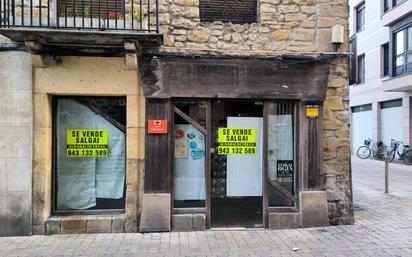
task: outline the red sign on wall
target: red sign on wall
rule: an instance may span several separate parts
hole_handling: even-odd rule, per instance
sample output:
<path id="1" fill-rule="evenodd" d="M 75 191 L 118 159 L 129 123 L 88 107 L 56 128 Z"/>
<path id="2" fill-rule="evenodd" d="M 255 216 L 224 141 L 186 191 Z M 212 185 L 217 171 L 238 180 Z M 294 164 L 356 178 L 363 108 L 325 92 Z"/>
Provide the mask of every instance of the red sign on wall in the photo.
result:
<path id="1" fill-rule="evenodd" d="M 168 130 L 168 121 L 166 120 L 148 120 L 148 133 L 151 134 L 167 134 Z"/>

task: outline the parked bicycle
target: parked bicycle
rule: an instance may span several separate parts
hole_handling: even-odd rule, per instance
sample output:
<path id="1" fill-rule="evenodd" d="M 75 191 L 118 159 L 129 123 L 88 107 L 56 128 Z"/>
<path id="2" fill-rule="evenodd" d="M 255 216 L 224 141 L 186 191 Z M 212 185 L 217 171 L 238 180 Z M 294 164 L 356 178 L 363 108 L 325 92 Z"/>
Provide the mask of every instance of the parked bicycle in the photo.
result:
<path id="1" fill-rule="evenodd" d="M 391 144 L 387 154 L 388 158 L 388 162 L 392 162 L 397 154 L 398 154 L 399 158 L 399 160 L 402 160 L 405 164 L 410 165 L 412 165 L 412 151 L 410 150 L 409 149 L 409 145 L 404 145 L 403 144 L 403 142 L 394 140 L 395 139 L 391 139 Z M 401 144 L 403 146 L 403 150 L 401 153 L 399 150 Z"/>
<path id="2" fill-rule="evenodd" d="M 370 138 L 366 139 L 368 140 L 364 140 L 364 145 L 358 148 L 357 152 L 357 156 L 362 159 L 366 159 L 370 157 L 371 154 L 373 154 L 374 159 L 383 160 L 385 159 L 386 146 L 380 141 L 375 144 L 371 143 L 374 141 Z"/>

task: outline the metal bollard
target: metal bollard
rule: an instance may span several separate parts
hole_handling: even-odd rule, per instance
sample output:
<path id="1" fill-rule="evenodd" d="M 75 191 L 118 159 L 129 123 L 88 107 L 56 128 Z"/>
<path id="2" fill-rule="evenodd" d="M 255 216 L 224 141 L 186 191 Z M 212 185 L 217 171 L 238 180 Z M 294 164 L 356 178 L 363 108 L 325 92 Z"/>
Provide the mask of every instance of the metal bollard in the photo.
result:
<path id="1" fill-rule="evenodd" d="M 388 186 L 389 188 L 388 181 L 388 171 L 389 165 L 388 158 L 386 155 L 385 160 L 385 193 L 388 193 Z"/>

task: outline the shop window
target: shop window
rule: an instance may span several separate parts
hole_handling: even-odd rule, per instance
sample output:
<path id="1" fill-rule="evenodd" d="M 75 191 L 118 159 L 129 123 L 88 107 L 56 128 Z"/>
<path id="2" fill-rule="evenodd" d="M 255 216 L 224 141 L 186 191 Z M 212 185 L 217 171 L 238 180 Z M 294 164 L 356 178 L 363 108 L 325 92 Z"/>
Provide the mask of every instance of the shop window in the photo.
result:
<path id="1" fill-rule="evenodd" d="M 54 99 L 54 199 L 56 212 L 63 211 L 124 210 L 125 188 L 125 169 L 126 159 L 125 146 L 126 138 L 125 131 L 126 119 L 125 98 L 105 97 L 59 97 Z"/>
<path id="2" fill-rule="evenodd" d="M 295 163 L 294 134 L 294 104 L 289 102 L 276 102 L 268 104 L 268 172 L 269 206 L 294 206 L 295 198 L 295 180 L 296 176 Z"/>
<path id="3" fill-rule="evenodd" d="M 372 109 L 372 104 L 365 104 L 367 105 L 363 105 L 352 107 L 351 106 L 352 113 L 362 112 L 367 111 L 371 111 Z"/>
<path id="4" fill-rule="evenodd" d="M 206 128 L 206 103 L 197 101 L 182 101 L 175 103 L 174 118 L 174 129 L 173 133 L 174 137 L 173 179 L 173 199 L 175 208 L 182 208 L 205 207 L 206 197 L 205 189 L 206 185 L 206 157 L 205 153 L 206 145 L 206 134 L 204 128 Z"/>
<path id="5" fill-rule="evenodd" d="M 389 108 L 400 107 L 402 106 L 402 99 L 395 99 L 397 100 L 393 100 L 382 102 L 380 104 L 381 109 L 385 109 Z"/>
<path id="6" fill-rule="evenodd" d="M 356 32 L 359 32 L 364 30 L 365 22 L 365 3 L 363 3 L 357 7 L 356 10 Z"/>
<path id="7" fill-rule="evenodd" d="M 360 84 L 364 84 L 365 82 L 365 55 L 362 55 L 358 57 L 357 62 L 357 83 Z"/>
<path id="8" fill-rule="evenodd" d="M 410 26 L 396 31 L 395 30 L 393 40 L 394 50 L 393 54 L 394 62 L 394 75 L 396 76 L 412 72 L 412 25 L 408 25 Z"/>
<path id="9" fill-rule="evenodd" d="M 199 6 L 200 12 L 200 18 L 202 22 L 211 22 L 216 21 L 236 23 L 240 24 L 256 22 L 256 16 L 257 4 L 256 0 L 244 0 L 240 1 L 236 0 L 200 0 Z"/>

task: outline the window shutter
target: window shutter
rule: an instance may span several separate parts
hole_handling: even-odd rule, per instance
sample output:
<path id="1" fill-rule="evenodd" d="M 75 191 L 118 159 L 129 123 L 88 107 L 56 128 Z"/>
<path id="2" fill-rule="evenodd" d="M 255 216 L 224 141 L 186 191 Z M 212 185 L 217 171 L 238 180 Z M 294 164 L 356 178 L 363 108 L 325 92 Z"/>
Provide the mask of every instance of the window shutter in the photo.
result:
<path id="1" fill-rule="evenodd" d="M 239 24 L 256 22 L 256 8 L 257 4 L 256 0 L 200 0 L 200 16 L 202 22 L 211 22 L 215 21 L 230 22 Z"/>

